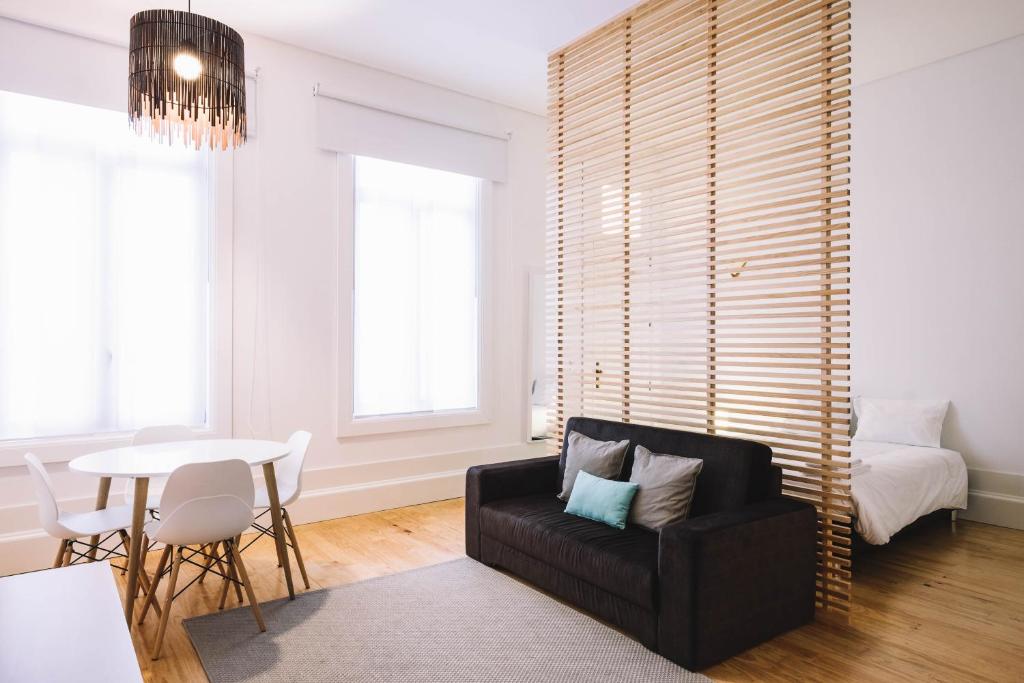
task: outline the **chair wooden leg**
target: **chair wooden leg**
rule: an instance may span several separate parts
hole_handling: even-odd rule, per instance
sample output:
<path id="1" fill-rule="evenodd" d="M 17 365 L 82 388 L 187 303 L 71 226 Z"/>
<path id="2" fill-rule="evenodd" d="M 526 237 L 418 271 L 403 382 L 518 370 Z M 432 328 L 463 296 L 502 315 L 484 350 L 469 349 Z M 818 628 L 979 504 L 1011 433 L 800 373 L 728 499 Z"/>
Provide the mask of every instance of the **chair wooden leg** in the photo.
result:
<path id="1" fill-rule="evenodd" d="M 141 625 L 144 621 L 151 604 L 158 616 L 162 616 L 157 596 L 157 590 L 161 581 L 166 564 L 171 552 L 171 546 L 165 545 L 160 557 L 154 578 L 141 610 L 140 617 L 138 623 Z"/>
<path id="2" fill-rule="evenodd" d="M 222 560 L 219 556 L 216 561 L 218 569 L 223 576 L 233 576 L 230 559 L 230 552 L 226 545 L 218 543 L 214 545 L 215 552 L 219 544 L 224 556 Z"/>
<path id="3" fill-rule="evenodd" d="M 297 539 L 287 509 L 283 509 L 283 518 L 296 560 L 306 589 L 310 589 L 310 585 Z"/>
<path id="4" fill-rule="evenodd" d="M 228 544 L 240 577 L 244 587 L 252 610 L 261 632 L 265 632 L 266 628 L 259 605 L 256 599 L 245 567 L 240 553 L 235 542 L 231 540 Z"/>
<path id="5" fill-rule="evenodd" d="M 143 535 L 142 554 L 139 565 L 139 588 L 145 597 L 149 590 L 150 581 L 148 573 L 145 568 L 145 562 L 147 554 L 148 544 L 147 536 Z M 126 531 L 120 529 L 119 536 L 126 552 L 130 549 L 130 539 Z M 122 576 L 127 572 L 127 563 L 122 569 Z M 137 589 L 137 596 L 140 591 Z"/>
<path id="6" fill-rule="evenodd" d="M 130 540 L 127 535 L 127 531 L 122 530 L 118 533 L 125 551 L 126 556 L 130 547 Z M 125 575 L 127 571 L 127 560 L 124 566 L 121 567 L 121 576 Z"/>
<path id="7" fill-rule="evenodd" d="M 233 566 L 233 558 L 227 546 L 226 540 L 223 544 L 227 556 L 226 561 L 226 568 L 223 573 L 224 577 L 221 588 L 221 593 L 219 598 L 218 609 L 223 611 L 231 581 L 234 575 Z"/>
<path id="8" fill-rule="evenodd" d="M 73 539 L 69 539 L 66 544 L 65 549 L 64 558 L 63 556 L 62 566 L 70 566 L 73 558 L 73 549 L 74 541 Z"/>
<path id="9" fill-rule="evenodd" d="M 209 545 L 211 558 L 213 559 L 207 558 L 206 572 L 210 570 L 215 563 L 216 567 L 216 571 L 223 575 L 227 574 L 227 570 L 226 563 L 222 561 L 218 554 L 220 552 L 218 548 L 220 544 L 217 542 Z M 201 575 L 200 582 L 204 580 L 206 571 Z M 224 548 L 225 558 L 227 555 L 227 550 Z"/>
<path id="10" fill-rule="evenodd" d="M 219 609 L 223 609 L 229 584 L 233 587 L 239 605 L 243 602 L 241 589 L 236 569 L 231 552 L 228 546 L 228 541 L 223 541 L 222 544 L 227 561 L 227 565 L 224 573 L 228 578 L 222 587 L 222 595 Z"/>
<path id="11" fill-rule="evenodd" d="M 202 572 L 198 580 L 199 583 L 203 583 L 206 575 L 213 564 L 217 547 L 217 543 L 209 544 L 202 546 L 202 552 L 209 554 L 206 558 Z"/>
<path id="12" fill-rule="evenodd" d="M 64 557 L 66 552 L 66 548 L 69 542 L 68 540 L 62 539 L 60 543 L 57 555 L 52 566 L 54 568 L 58 568 L 62 566 L 64 562 Z"/>
<path id="13" fill-rule="evenodd" d="M 151 584 L 148 573 L 140 564 L 139 573 L 139 583 L 141 592 L 144 598 L 149 593 Z"/>
<path id="14" fill-rule="evenodd" d="M 240 604 L 244 602 L 243 597 L 242 590 L 238 582 L 238 575 L 237 566 L 234 566 L 232 572 L 233 577 L 237 581 L 233 583 L 237 601 Z M 235 537 L 233 543 L 236 547 L 240 543 L 241 535 Z M 225 544 L 225 552 L 230 552 L 230 551 Z"/>
<path id="15" fill-rule="evenodd" d="M 156 660 L 159 658 L 166 629 L 169 618 L 178 576 L 182 559 L 182 548 L 179 547 L 173 557 L 172 568 L 166 592 L 166 596 L 158 631 L 152 659 Z"/>
<path id="16" fill-rule="evenodd" d="M 242 591 L 236 565 L 232 560 L 229 573 L 231 579 L 230 583 L 236 595 L 236 600 L 240 605 L 243 601 L 242 596 Z M 225 552 L 230 552 L 230 551 L 225 544 Z"/>

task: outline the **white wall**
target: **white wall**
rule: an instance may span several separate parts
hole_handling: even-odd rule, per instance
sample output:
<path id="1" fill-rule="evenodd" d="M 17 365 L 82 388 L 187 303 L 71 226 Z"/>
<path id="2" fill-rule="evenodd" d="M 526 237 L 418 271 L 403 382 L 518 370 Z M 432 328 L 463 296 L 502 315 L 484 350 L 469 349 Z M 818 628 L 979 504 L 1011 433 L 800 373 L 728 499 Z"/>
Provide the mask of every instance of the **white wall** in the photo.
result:
<path id="1" fill-rule="evenodd" d="M 311 455 L 313 467 L 358 463 L 430 453 L 439 453 L 519 443 L 524 437 L 527 355 L 522 336 L 527 304 L 526 268 L 543 264 L 545 126 L 543 118 L 270 41 L 248 38 L 247 62 L 259 68 L 259 130 L 256 140 L 236 154 L 235 239 L 235 431 L 241 435 L 249 433 L 249 403 L 253 398 L 254 435 L 282 437 L 300 426 L 317 434 Z M 494 203 L 495 302 L 497 333 L 492 351 L 500 392 L 492 424 L 453 430 L 436 430 L 337 441 L 331 437 L 336 431 L 338 250 L 351 248 L 337 239 L 339 192 L 336 155 L 319 149 L 314 142 L 314 103 L 310 92 L 317 81 L 325 92 L 475 129 L 513 132 L 509 147 L 509 182 L 495 186 Z M 263 312 L 270 334 L 256 343 L 256 393 L 251 397 L 254 317 L 259 296 L 258 262 L 263 249 Z"/>
<path id="2" fill-rule="evenodd" d="M 466 466 L 543 453 L 526 445 L 529 347 L 527 337 L 528 269 L 543 268 L 545 123 L 542 117 L 254 36 L 245 36 L 247 71 L 259 70 L 255 139 L 234 155 L 232 379 L 233 429 L 235 436 L 282 439 L 300 427 L 314 434 L 308 461 L 307 496 L 294 510 L 297 520 L 320 519 L 460 495 Z M 336 439 L 337 354 L 339 329 L 337 276 L 339 256 L 338 221 L 339 192 L 336 155 L 316 148 L 312 88 L 318 81 L 326 92 L 471 129 L 510 132 L 508 182 L 494 188 L 493 290 L 496 327 L 492 352 L 497 390 L 491 423 L 477 426 Z M 121 108 L 126 101 L 126 50 L 0 18 L 0 88 Z M 0 462 L 0 574 L 41 566 L 52 559 L 52 549 L 39 530 L 27 475 L 8 458 Z M 89 509 L 96 482 L 67 472 L 59 463 L 52 465 L 59 496 L 69 508 Z M 45 449 L 57 461 L 97 447 L 75 442 Z"/>
<path id="3" fill-rule="evenodd" d="M 960 54 L 1016 36 L 1024 32 L 1024 3 L 1019 0 L 852 0 L 853 74 L 854 87 Z"/>
<path id="4" fill-rule="evenodd" d="M 1020 438 L 1024 409 L 1024 216 L 1019 208 L 1024 192 L 1024 36 L 1017 37 L 854 88 L 853 95 L 854 156 L 853 161 L 853 390 L 855 394 L 910 398 L 949 398 L 952 403 L 943 436 L 943 445 L 961 451 L 968 465 L 971 491 L 969 517 L 1024 529 L 1024 439 Z"/>

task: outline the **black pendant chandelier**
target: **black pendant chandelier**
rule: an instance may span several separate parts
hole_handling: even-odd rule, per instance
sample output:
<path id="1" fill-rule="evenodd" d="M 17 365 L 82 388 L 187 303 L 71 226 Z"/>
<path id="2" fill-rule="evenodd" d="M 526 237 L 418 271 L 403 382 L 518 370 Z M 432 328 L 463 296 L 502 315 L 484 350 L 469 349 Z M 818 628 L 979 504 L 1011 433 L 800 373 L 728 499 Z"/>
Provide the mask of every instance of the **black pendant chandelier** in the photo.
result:
<path id="1" fill-rule="evenodd" d="M 235 30 L 210 18 L 192 13 L 188 11 L 166 10 L 150 10 L 137 13 L 131 18 L 129 65 L 129 115 L 132 126 L 137 133 L 169 143 L 181 139 L 187 146 L 226 149 L 240 146 L 246 141 L 246 101 L 243 39 Z"/>

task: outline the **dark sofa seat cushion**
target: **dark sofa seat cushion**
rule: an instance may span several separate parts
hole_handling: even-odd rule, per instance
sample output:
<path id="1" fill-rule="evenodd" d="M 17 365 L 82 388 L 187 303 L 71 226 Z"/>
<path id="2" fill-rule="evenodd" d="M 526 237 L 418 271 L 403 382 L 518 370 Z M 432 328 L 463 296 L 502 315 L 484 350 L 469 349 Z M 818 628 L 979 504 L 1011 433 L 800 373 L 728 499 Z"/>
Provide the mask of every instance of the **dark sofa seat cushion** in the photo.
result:
<path id="1" fill-rule="evenodd" d="M 480 507 L 481 534 L 547 563 L 555 569 L 587 582 L 642 607 L 654 609 L 657 583 L 658 534 L 633 526 L 620 531 L 601 523 L 564 513 L 565 504 L 550 495 L 537 495 L 496 501 Z"/>

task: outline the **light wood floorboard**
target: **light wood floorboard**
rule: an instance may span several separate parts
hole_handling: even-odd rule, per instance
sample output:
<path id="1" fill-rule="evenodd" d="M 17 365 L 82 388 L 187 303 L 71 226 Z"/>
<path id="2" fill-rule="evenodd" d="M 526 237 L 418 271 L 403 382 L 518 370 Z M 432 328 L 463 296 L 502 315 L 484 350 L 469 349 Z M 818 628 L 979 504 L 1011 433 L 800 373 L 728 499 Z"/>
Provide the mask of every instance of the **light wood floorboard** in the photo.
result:
<path id="1" fill-rule="evenodd" d="M 1024 533 L 961 520 L 954 532 L 944 525 L 924 529 L 889 547 L 860 556 L 855 563 L 855 609 L 848 625 L 822 620 L 787 634 L 703 673 L 721 681 L 1024 681 Z M 344 518 L 296 527 L 313 590 L 398 572 L 462 557 L 464 553 L 463 500 L 457 499 Z M 181 624 L 182 618 L 217 611 L 219 579 L 194 585 L 174 603 L 161 659 L 155 663 L 149 658 L 158 623 L 151 612 L 143 628 L 133 630 L 135 647 L 146 681 L 206 681 L 205 675 Z M 264 538 L 246 552 L 245 559 L 260 602 L 287 595 L 282 572 L 277 569 L 273 542 Z M 147 558 L 147 568 L 154 570 L 159 552 Z M 182 584 L 195 574 L 191 568 L 183 569 Z M 237 605 L 233 592 L 229 595 L 228 608 Z"/>

